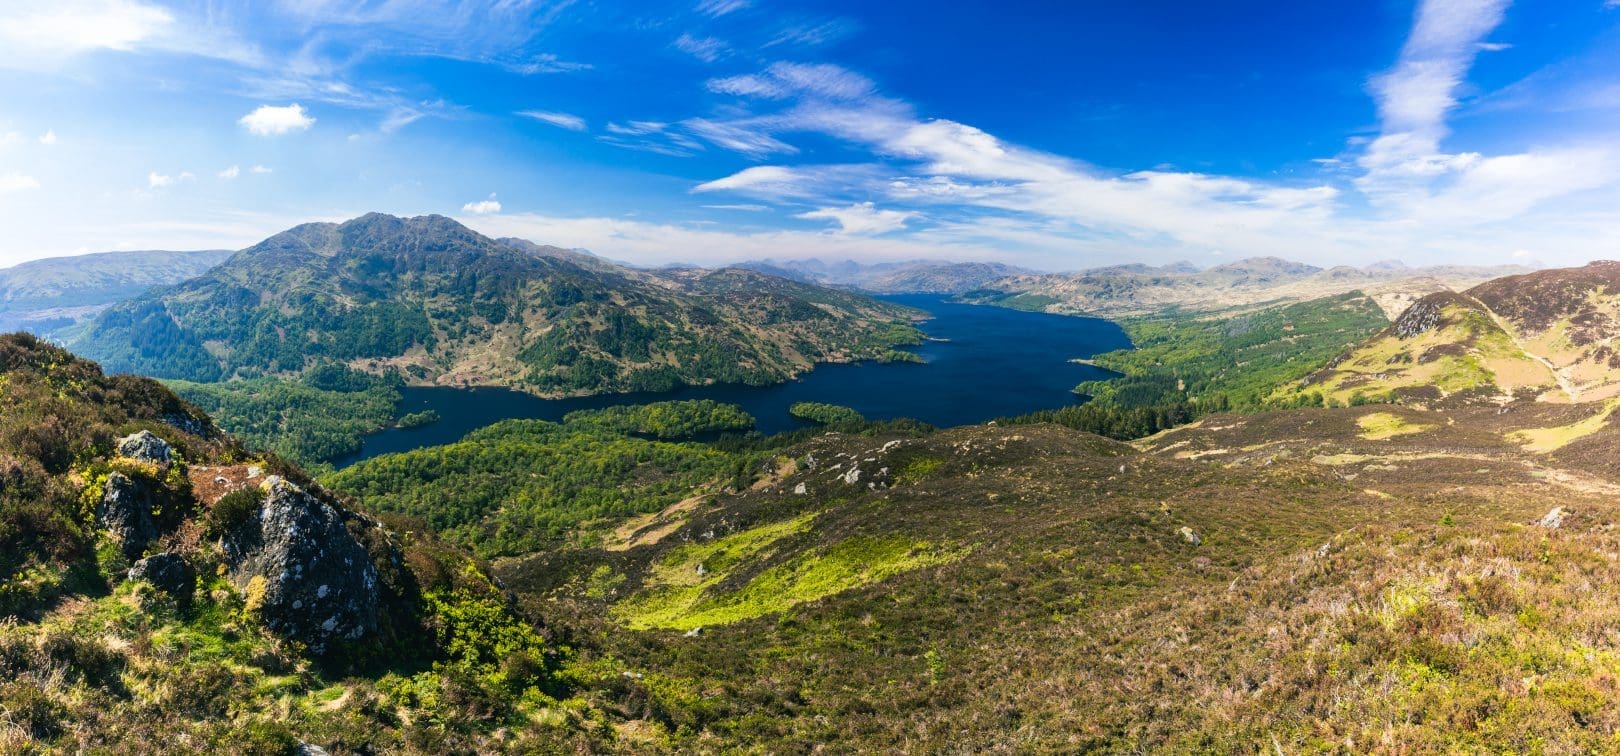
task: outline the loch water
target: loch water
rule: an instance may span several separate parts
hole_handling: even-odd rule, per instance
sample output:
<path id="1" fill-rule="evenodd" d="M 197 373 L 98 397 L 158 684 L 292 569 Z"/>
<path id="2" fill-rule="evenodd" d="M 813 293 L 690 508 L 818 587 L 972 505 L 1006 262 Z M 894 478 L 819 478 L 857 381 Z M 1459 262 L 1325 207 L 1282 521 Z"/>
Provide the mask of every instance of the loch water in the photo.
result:
<path id="1" fill-rule="evenodd" d="M 927 311 L 933 318 L 920 326 L 931 340 L 913 349 L 926 363 L 869 363 L 820 365 L 795 381 L 764 387 L 729 384 L 682 388 L 667 392 L 622 394 L 564 399 L 544 399 L 502 388 L 406 387 L 402 392 L 399 414 L 433 409 L 442 417 L 438 422 L 412 429 L 389 429 L 367 437 L 360 453 L 338 462 L 339 467 L 378 455 L 455 442 L 472 430 L 509 418 L 556 420 L 575 410 L 673 400 L 710 399 L 739 405 L 758 420 L 757 430 L 772 434 L 806 425 L 788 414 L 789 406 L 805 400 L 848 406 L 873 419 L 915 418 L 945 428 L 1083 402 L 1072 390 L 1077 383 L 1114 376 L 1110 371 L 1071 360 L 1131 346 L 1128 338 L 1116 324 L 1101 319 L 1028 312 L 999 307 L 961 304 L 936 295 L 897 295 L 883 298 Z"/>

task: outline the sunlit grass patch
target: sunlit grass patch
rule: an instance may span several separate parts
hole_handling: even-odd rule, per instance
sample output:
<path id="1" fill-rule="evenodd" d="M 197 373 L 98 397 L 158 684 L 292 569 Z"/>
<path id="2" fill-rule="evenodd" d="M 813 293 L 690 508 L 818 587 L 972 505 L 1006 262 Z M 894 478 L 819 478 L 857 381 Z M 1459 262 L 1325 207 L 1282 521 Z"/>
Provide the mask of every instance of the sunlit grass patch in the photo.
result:
<path id="1" fill-rule="evenodd" d="M 615 615 L 633 629 L 664 628 L 687 630 L 696 627 L 727 624 L 780 612 L 800 603 L 811 602 L 917 569 L 957 561 L 969 551 L 900 536 L 855 536 L 813 555 L 778 565 L 762 572 L 737 591 L 715 595 L 709 590 L 727 578 L 727 569 L 756 554 L 809 520 L 801 519 L 744 532 L 686 552 L 659 566 L 658 573 L 665 586 L 622 603 L 615 610 Z M 715 560 L 700 574 L 697 569 L 704 554 Z"/>
<path id="2" fill-rule="evenodd" d="M 1620 400 L 1611 399 L 1605 402 L 1600 410 L 1592 416 L 1568 425 L 1554 427 L 1518 430 L 1507 434 L 1508 440 L 1518 443 L 1528 451 L 1539 453 L 1545 453 L 1557 450 L 1581 438 L 1594 434 L 1604 426 L 1609 418 L 1620 405 Z"/>
<path id="3" fill-rule="evenodd" d="M 1356 422 L 1362 430 L 1361 437 L 1368 440 L 1382 440 L 1424 432 L 1436 426 L 1428 424 L 1412 423 L 1397 415 L 1385 412 L 1376 412 L 1359 417 Z"/>

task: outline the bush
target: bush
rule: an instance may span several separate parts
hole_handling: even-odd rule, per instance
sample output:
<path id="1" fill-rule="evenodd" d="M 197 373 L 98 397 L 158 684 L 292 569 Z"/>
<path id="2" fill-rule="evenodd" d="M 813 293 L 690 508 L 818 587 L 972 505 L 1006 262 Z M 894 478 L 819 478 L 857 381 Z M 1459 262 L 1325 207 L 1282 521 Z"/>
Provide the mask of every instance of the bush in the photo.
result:
<path id="1" fill-rule="evenodd" d="M 235 530 L 254 516 L 262 507 L 265 498 L 262 491 L 254 487 L 247 487 L 230 492 L 217 501 L 209 511 L 205 523 L 210 536 L 218 537 Z"/>

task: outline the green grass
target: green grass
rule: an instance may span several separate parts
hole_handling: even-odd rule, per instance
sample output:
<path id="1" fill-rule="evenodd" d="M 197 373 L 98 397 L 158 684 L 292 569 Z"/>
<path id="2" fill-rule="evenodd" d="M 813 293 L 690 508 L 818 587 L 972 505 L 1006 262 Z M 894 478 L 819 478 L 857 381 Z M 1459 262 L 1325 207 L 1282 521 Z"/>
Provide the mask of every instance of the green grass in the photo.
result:
<path id="1" fill-rule="evenodd" d="M 720 591 L 717 587 L 733 579 L 737 571 L 767 559 L 773 544 L 807 529 L 815 515 L 807 516 L 759 527 L 699 546 L 683 547 L 659 562 L 649 587 L 617 604 L 613 615 L 632 629 L 685 629 L 728 624 L 786 611 L 794 606 L 888 579 L 904 572 L 954 561 L 967 554 L 966 549 L 953 549 L 897 535 L 851 537 L 821 551 L 761 570 L 735 591 Z"/>

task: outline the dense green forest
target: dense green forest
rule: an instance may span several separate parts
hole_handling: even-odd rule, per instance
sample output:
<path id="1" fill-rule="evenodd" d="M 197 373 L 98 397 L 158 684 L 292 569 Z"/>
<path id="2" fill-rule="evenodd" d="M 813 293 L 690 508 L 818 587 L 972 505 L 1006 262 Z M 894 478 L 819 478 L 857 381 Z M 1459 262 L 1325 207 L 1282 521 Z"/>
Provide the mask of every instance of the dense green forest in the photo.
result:
<path id="1" fill-rule="evenodd" d="M 798 402 L 790 406 L 789 413 L 796 418 L 829 426 L 864 422 L 865 418 L 860 413 L 853 409 L 845 406 L 814 402 Z"/>
<path id="2" fill-rule="evenodd" d="M 365 460 L 326 477 L 327 484 L 362 498 L 371 508 L 421 517 L 446 539 L 488 557 L 531 552 L 557 540 L 574 527 L 590 521 L 656 511 L 689 496 L 695 488 L 734 479 L 740 470 L 756 465 L 765 455 L 758 452 L 727 452 L 699 443 L 674 443 L 640 438 L 588 415 L 563 424 L 537 420 L 507 420 L 470 433 L 460 442 Z"/>
<path id="3" fill-rule="evenodd" d="M 1017 423 L 1052 422 L 1117 439 L 1139 438 L 1187 422 L 1207 413 L 1284 408 L 1269 398 L 1277 388 L 1308 375 L 1340 353 L 1388 325 L 1376 304 L 1358 292 L 1226 317 L 1192 316 L 1176 312 L 1120 320 L 1135 348 L 1096 355 L 1093 364 L 1121 373 L 1121 377 L 1082 383 L 1075 390 L 1092 398 L 1084 405 L 1034 413 L 1005 421 Z"/>
<path id="4" fill-rule="evenodd" d="M 746 488 L 786 448 L 825 432 L 821 427 L 768 436 L 756 432 L 728 433 L 711 442 L 653 440 L 645 437 L 661 429 L 701 432 L 752 427 L 754 420 L 737 406 L 704 401 L 663 402 L 645 406 L 570 413 L 562 423 L 534 420 L 507 420 L 470 433 L 459 442 L 368 459 L 324 477 L 323 483 L 360 498 L 372 509 L 420 517 L 447 540 L 489 557 L 526 554 L 557 545 L 565 536 L 586 542 L 601 534 L 594 524 L 659 510 L 694 495 Z M 924 435 L 934 429 L 916 421 L 868 422 L 849 409 L 819 404 L 827 412 L 842 410 L 834 427 L 842 433 Z"/>
<path id="5" fill-rule="evenodd" d="M 705 399 L 701 400 L 656 402 L 642 405 L 623 405 L 594 410 L 582 410 L 569 413 L 564 417 L 564 424 L 578 426 L 591 426 L 619 433 L 649 436 L 664 440 L 686 438 L 704 434 L 727 431 L 747 431 L 754 427 L 755 419 L 738 406 Z"/>
<path id="6" fill-rule="evenodd" d="M 328 364 L 313 369 L 297 380 L 266 378 L 219 383 L 165 382 L 177 394 L 209 413 L 224 428 L 254 447 L 266 449 L 308 467 L 317 468 L 359 451 L 365 435 L 385 428 L 393 420 L 399 396 L 399 377 L 380 377 L 348 369 L 340 365 Z"/>

